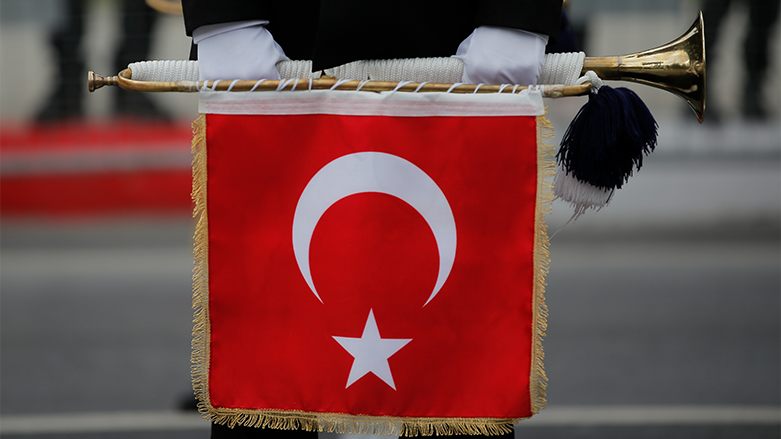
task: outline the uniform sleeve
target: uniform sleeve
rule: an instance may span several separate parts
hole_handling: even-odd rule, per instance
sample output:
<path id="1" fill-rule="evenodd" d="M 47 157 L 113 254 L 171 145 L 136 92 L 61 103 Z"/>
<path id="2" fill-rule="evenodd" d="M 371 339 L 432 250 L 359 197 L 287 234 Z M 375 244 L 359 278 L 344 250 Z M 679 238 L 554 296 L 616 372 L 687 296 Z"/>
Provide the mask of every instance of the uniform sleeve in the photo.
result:
<path id="1" fill-rule="evenodd" d="M 477 26 L 494 26 L 514 28 L 541 34 L 548 35 L 550 42 L 556 42 L 559 33 L 562 10 L 562 0 L 478 0 L 475 19 Z"/>
<path id="2" fill-rule="evenodd" d="M 269 20 L 271 15 L 269 3 L 261 0 L 232 0 L 228 1 L 210 0 L 182 0 L 186 34 L 191 37 L 193 30 L 201 26 L 229 22 L 251 20 Z"/>

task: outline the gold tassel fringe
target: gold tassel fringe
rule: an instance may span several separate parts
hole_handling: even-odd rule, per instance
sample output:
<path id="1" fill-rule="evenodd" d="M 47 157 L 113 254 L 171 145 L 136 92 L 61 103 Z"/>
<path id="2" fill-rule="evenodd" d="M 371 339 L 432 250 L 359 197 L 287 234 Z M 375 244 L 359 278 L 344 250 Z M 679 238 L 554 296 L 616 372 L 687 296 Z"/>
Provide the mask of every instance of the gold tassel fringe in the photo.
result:
<path id="1" fill-rule="evenodd" d="M 209 350 L 210 328 L 209 324 L 208 261 L 208 226 L 207 203 L 207 165 L 206 126 L 205 115 L 201 115 L 193 122 L 192 163 L 193 169 L 192 198 L 194 202 L 194 210 L 193 215 L 197 220 L 194 236 L 193 300 L 194 320 L 191 361 L 191 373 L 194 392 L 199 402 L 199 410 L 205 417 L 209 415 L 210 408 L 208 383 L 210 354 Z"/>
<path id="2" fill-rule="evenodd" d="M 298 429 L 302 430 L 343 434 L 368 434 L 407 437 L 441 435 L 499 435 L 513 432 L 513 424 L 525 418 L 512 419 L 502 418 L 423 418 L 371 416 L 331 413 L 323 413 L 277 410 L 255 410 L 229 409 L 210 407 L 206 418 L 212 422 L 230 427 L 241 426 L 290 430 Z"/>
<path id="3" fill-rule="evenodd" d="M 549 271 L 550 263 L 549 241 L 545 216 L 551 213 L 554 196 L 555 154 L 553 124 L 544 116 L 538 116 L 537 120 L 538 158 L 538 184 L 537 193 L 534 254 L 534 271 L 536 278 L 534 282 L 533 305 L 534 320 L 532 338 L 532 360 L 530 378 L 530 389 L 532 413 L 536 414 L 546 406 L 547 377 L 543 366 L 544 354 L 542 343 L 547 327 L 548 309 L 544 299 L 545 288 L 547 284 L 545 279 Z"/>

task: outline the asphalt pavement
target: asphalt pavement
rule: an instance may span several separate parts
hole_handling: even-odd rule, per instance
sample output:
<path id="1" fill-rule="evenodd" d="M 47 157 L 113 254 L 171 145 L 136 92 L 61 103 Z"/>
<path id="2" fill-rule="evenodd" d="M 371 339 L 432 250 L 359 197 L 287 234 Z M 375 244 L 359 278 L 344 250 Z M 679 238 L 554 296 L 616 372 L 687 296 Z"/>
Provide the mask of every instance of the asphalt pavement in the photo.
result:
<path id="1" fill-rule="evenodd" d="M 517 438 L 778 438 L 781 432 L 781 224 L 781 159 L 775 147 L 748 154 L 725 151 L 704 157 L 684 149 L 655 155 L 603 211 L 590 213 L 565 227 L 571 210 L 556 202 L 549 223 L 553 236 L 546 299 L 550 312 L 545 343 L 548 409 L 517 427 Z M 3 219 L 0 235 L 0 434 L 5 438 L 208 438 L 208 424 L 193 413 L 178 409 L 191 396 L 189 368 L 191 320 L 192 222 L 187 216 L 125 220 L 97 219 L 59 222 Z"/>
<path id="2" fill-rule="evenodd" d="M 779 407 L 779 390 L 781 285 L 778 236 L 725 231 L 719 235 L 683 237 L 675 233 L 625 234 L 571 233 L 566 228 L 553 238 L 546 299 L 551 312 L 545 345 L 549 409 L 538 416 L 543 425 L 519 426 L 518 437 L 742 437 L 778 437 L 780 422 L 771 422 Z M 1 396 L 3 437 L 121 438 L 130 437 L 208 437 L 207 425 L 193 414 L 184 424 L 150 422 L 153 413 L 178 416 L 177 407 L 189 394 L 191 221 L 179 220 L 56 226 L 4 224 L 2 240 L 2 391 Z M 664 419 L 647 419 L 648 408 L 679 407 L 679 412 L 701 407 L 770 410 L 771 421 L 744 418 L 722 425 L 706 422 L 701 415 L 666 426 Z M 603 423 L 574 422 L 571 417 L 551 426 L 544 423 L 545 414 L 574 408 L 576 414 L 588 409 L 599 409 L 591 418 L 605 418 Z M 135 428 L 92 426 L 98 419 L 120 413 L 136 413 Z M 48 431 L 44 426 L 52 414 L 81 419 L 71 431 L 62 420 Z M 619 409 L 636 407 L 641 416 L 635 424 L 626 425 Z"/>

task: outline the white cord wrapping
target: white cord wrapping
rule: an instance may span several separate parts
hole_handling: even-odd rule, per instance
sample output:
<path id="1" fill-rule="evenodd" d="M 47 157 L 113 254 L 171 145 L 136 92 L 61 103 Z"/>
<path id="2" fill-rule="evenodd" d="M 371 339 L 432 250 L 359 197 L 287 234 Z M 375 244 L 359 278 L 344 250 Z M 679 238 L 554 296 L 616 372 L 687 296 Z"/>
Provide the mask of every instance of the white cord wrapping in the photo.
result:
<path id="1" fill-rule="evenodd" d="M 414 58 L 410 59 L 382 60 L 368 61 L 367 70 L 371 79 L 382 81 L 400 81 L 405 80 L 415 82 L 430 82 L 451 83 L 460 82 L 463 75 L 463 62 L 456 58 Z"/>
<path id="2" fill-rule="evenodd" d="M 251 89 L 250 92 L 254 92 L 258 86 L 259 87 L 263 82 L 267 81 L 264 79 L 263 79 L 256 81 L 256 82 Z"/>
<path id="3" fill-rule="evenodd" d="M 315 79 L 321 77 L 321 71 L 312 72 L 312 61 L 306 60 L 297 60 L 295 61 L 284 61 L 277 63 L 276 67 L 280 74 L 281 78 L 285 79 L 294 78 L 302 78 Z"/>
<path id="4" fill-rule="evenodd" d="M 198 62 L 185 60 L 159 60 L 157 61 L 145 61 L 133 63 L 128 65 L 132 72 L 132 79 L 139 81 L 166 82 L 191 81 L 199 81 Z"/>
<path id="5" fill-rule="evenodd" d="M 541 72 L 538 84 L 552 84 L 575 85 L 579 77 L 584 64 L 585 56 L 585 52 L 571 52 L 569 53 L 561 53 L 547 54 Z"/>
<path id="6" fill-rule="evenodd" d="M 589 69 L 582 77 L 578 78 L 576 82 L 578 85 L 586 83 L 590 83 L 592 86 L 592 90 L 596 93 L 604 84 L 601 78 L 599 78 L 597 74 L 593 71 Z"/>
<path id="7" fill-rule="evenodd" d="M 325 74 L 339 79 L 358 80 L 454 83 L 460 82 L 463 74 L 463 62 L 457 58 L 423 58 L 359 61 L 325 70 Z M 198 81 L 198 61 L 164 60 L 166 61 L 146 61 L 130 64 L 133 80 L 162 82 L 191 81 Z M 555 84 L 574 85 L 579 78 L 585 56 L 583 52 L 546 55 L 538 84 Z M 282 79 L 303 78 L 320 78 L 321 72 L 311 72 L 312 61 L 283 61 L 276 65 Z"/>
<path id="8" fill-rule="evenodd" d="M 359 80 L 365 80 L 369 79 L 368 74 L 366 71 L 366 63 L 361 61 L 358 61 L 327 69 L 324 70 L 324 74 L 338 79 Z"/>

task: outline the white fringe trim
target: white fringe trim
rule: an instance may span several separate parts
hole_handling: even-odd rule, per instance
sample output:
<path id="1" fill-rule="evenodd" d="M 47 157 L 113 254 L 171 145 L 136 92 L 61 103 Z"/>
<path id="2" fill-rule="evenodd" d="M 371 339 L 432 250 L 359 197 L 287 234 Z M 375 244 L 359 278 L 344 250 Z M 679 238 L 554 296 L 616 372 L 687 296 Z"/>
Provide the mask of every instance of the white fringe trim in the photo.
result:
<path id="1" fill-rule="evenodd" d="M 554 179 L 554 194 L 556 199 L 561 199 L 571 204 L 575 210 L 572 220 L 576 219 L 582 215 L 589 209 L 599 210 L 607 205 L 611 200 L 615 190 L 602 189 L 578 180 L 559 164 Z"/>

